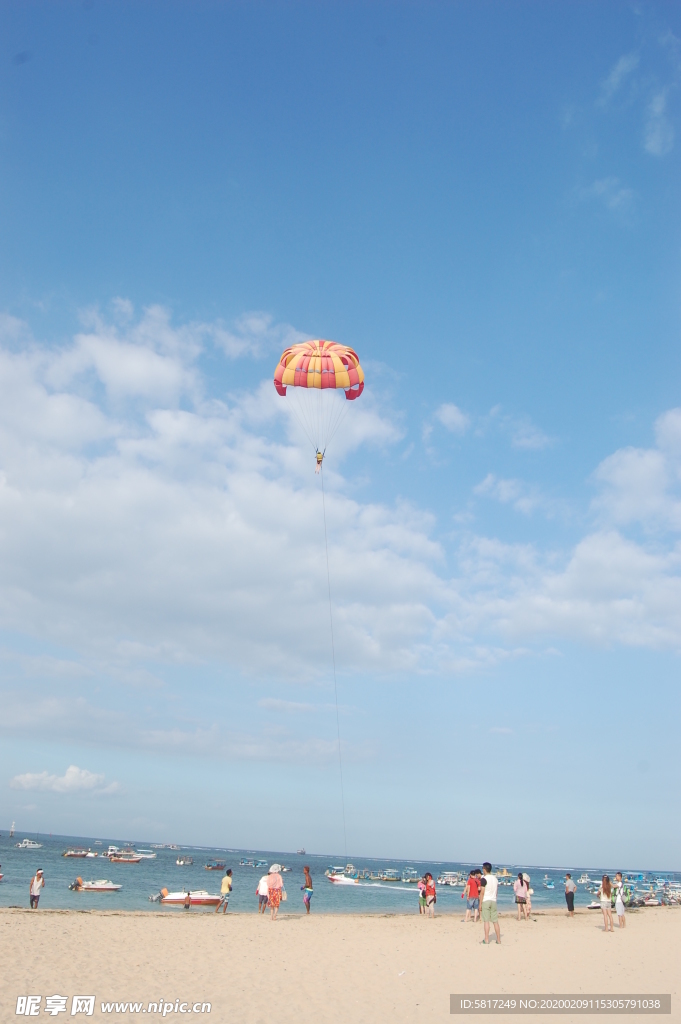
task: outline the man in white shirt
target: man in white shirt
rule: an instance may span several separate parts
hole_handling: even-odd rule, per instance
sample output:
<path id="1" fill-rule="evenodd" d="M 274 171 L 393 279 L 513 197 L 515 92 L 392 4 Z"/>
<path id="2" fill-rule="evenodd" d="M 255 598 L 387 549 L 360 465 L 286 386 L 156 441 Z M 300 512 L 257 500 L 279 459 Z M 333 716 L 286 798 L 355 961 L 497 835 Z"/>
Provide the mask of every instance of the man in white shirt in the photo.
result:
<path id="1" fill-rule="evenodd" d="M 268 875 L 266 874 L 261 877 L 256 891 L 259 899 L 258 912 L 264 914 L 267 908 L 269 888 L 268 890 Z"/>
<path id="2" fill-rule="evenodd" d="M 40 896 L 45 883 L 42 869 L 38 869 L 34 877 L 31 879 L 29 892 L 31 909 L 37 909 Z"/>
<path id="3" fill-rule="evenodd" d="M 482 887 L 481 918 L 484 928 L 484 943 L 489 944 L 489 931 L 490 923 L 494 924 L 497 944 L 500 944 L 500 929 L 498 921 L 497 902 L 498 880 L 492 872 L 492 864 L 486 861 L 483 865 L 483 875 L 481 881 Z"/>

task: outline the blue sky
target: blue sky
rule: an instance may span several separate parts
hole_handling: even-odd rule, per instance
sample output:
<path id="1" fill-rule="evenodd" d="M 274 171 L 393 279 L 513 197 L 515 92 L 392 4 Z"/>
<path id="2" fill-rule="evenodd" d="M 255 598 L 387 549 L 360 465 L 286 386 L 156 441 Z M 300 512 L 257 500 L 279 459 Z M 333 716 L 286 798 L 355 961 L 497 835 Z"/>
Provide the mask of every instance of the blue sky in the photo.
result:
<path id="1" fill-rule="evenodd" d="M 7 3 L 0 12 L 0 679 L 3 693 L 0 812 L 26 829 L 343 853 L 320 494 L 309 450 L 270 380 L 283 346 L 303 337 L 330 337 L 358 349 L 368 382 L 327 456 L 326 476 L 349 854 L 679 867 L 678 659 L 681 646 L 681 423 L 679 323 L 681 15 L 669 4 L 113 4 Z M 667 810 L 643 828 L 604 828 L 603 801 L 637 821 L 662 797 Z"/>

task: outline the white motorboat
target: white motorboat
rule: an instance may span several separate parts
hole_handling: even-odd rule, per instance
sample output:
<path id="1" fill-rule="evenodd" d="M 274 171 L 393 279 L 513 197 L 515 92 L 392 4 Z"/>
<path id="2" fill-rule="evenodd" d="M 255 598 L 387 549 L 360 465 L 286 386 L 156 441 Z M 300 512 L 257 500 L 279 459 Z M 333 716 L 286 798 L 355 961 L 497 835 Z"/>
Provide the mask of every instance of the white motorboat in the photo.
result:
<path id="1" fill-rule="evenodd" d="M 69 886 L 69 890 L 80 892 L 117 892 L 123 887 L 109 880 L 97 880 L 85 881 L 79 877 Z"/>
<path id="2" fill-rule="evenodd" d="M 445 886 L 464 886 L 466 881 L 466 880 L 460 871 L 444 871 L 437 877 L 437 884 Z"/>
<path id="3" fill-rule="evenodd" d="M 153 850 L 147 849 L 138 849 L 136 852 L 139 857 L 143 860 L 150 859 L 156 859 L 157 855 Z"/>
<path id="4" fill-rule="evenodd" d="M 576 884 L 581 885 L 588 885 L 592 881 L 589 876 L 588 873 L 584 872 L 577 881 Z"/>
<path id="5" fill-rule="evenodd" d="M 329 881 L 336 884 L 345 885 L 356 885 L 360 883 L 357 877 L 349 877 L 344 874 L 336 874 L 332 873 L 327 875 Z"/>
<path id="6" fill-rule="evenodd" d="M 89 849 L 81 847 L 73 847 L 64 851 L 62 854 L 63 857 L 72 858 L 83 858 L 87 857 L 90 853 Z"/>
<path id="7" fill-rule="evenodd" d="M 176 866 L 189 866 L 193 865 L 193 857 L 181 856 L 176 859 Z"/>
<path id="8" fill-rule="evenodd" d="M 25 838 L 19 843 L 15 844 L 15 848 L 20 849 L 27 849 L 34 850 L 42 848 L 42 844 L 32 840 Z"/>
<path id="9" fill-rule="evenodd" d="M 193 890 L 189 891 L 183 890 L 179 892 L 169 892 L 167 888 L 162 888 L 159 893 L 149 897 L 149 901 L 158 902 L 164 905 L 180 907 L 184 907 L 189 895 L 190 902 L 190 906 L 216 906 L 222 901 L 222 896 L 218 894 L 211 894 L 204 890 Z"/>

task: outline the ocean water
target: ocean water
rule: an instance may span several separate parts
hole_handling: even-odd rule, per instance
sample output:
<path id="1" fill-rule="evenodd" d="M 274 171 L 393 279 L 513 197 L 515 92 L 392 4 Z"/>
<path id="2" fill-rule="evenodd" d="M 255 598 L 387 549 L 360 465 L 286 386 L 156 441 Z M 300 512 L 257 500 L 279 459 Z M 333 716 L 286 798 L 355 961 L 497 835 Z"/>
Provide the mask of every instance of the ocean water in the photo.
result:
<path id="1" fill-rule="evenodd" d="M 40 901 L 40 908 L 145 910 L 151 913 L 178 913 L 177 909 L 150 902 L 148 897 L 165 887 L 171 892 L 186 889 L 202 889 L 219 894 L 222 872 L 206 871 L 206 862 L 218 858 L 232 868 L 234 889 L 229 904 L 229 911 L 257 912 L 256 886 L 265 869 L 240 866 L 240 859 L 266 860 L 268 865 L 277 862 L 293 869 L 283 875 L 288 898 L 280 913 L 304 913 L 301 890 L 304 863 L 310 866 L 314 885 L 313 912 L 336 913 L 419 913 L 416 885 L 400 883 L 366 883 L 355 886 L 339 886 L 329 882 L 324 873 L 329 866 L 343 864 L 343 856 L 297 855 L 289 852 L 241 850 L 182 846 L 180 851 L 166 849 L 156 850 L 157 858 L 134 865 L 111 863 L 106 859 L 70 859 L 61 855 L 70 846 L 81 846 L 99 851 L 111 844 L 123 847 L 128 841 L 114 838 L 101 838 L 102 846 L 96 846 L 93 838 L 81 837 L 28 835 L 43 844 L 40 850 L 17 850 L 15 844 L 25 836 L 18 832 L 12 840 L 5 832 L 0 838 L 0 907 L 27 907 L 29 882 L 37 867 L 43 869 L 46 882 Z M 570 865 L 555 867 L 506 864 L 510 872 L 527 871 L 531 876 L 533 908 L 564 907 L 563 882 L 565 871 L 569 869 L 576 880 L 585 869 L 593 879 L 609 872 L 611 878 L 620 866 L 588 867 Z M 426 862 L 383 859 L 350 858 L 357 869 L 377 872 L 383 868 L 430 870 L 435 878 L 444 870 L 468 871 L 473 865 L 457 862 Z M 123 885 L 118 893 L 77 893 L 67 887 L 78 876 L 86 880 L 104 878 Z M 459 888 L 438 886 L 437 913 L 462 913 L 465 905 Z M 513 909 L 514 897 L 512 887 L 499 886 L 499 910 Z M 594 898 L 581 886 L 577 892 L 576 907 L 585 906 Z M 193 866 L 179 867 L 175 862 L 180 853 L 193 857 Z M 554 881 L 555 890 L 543 888 L 544 876 Z M 679 880 L 681 875 L 665 871 L 664 877 Z M 138 841 L 129 845 L 149 849 L 150 844 Z M 210 912 L 212 908 L 192 908 L 192 913 Z M 661 873 L 649 872 L 650 882 Z M 622 866 L 622 870 L 640 871 Z"/>

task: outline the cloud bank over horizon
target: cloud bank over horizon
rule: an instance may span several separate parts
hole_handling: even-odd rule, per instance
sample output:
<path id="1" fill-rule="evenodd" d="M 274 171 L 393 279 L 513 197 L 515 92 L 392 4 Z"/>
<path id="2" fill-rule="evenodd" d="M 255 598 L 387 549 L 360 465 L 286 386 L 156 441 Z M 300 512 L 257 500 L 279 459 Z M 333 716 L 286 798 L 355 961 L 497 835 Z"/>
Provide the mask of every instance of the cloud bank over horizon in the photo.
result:
<path id="1" fill-rule="evenodd" d="M 21 733 L 29 727 L 15 683 L 21 676 L 41 681 L 33 724 L 66 736 L 87 732 L 101 743 L 185 752 L 202 750 L 230 758 L 332 758 L 332 742 L 256 736 L 235 729 L 226 737 L 204 722 L 160 725 L 106 704 L 116 690 L 168 696 L 174 675 L 217 670 L 227 677 L 319 686 L 328 674 L 328 631 L 320 496 L 305 441 L 267 379 L 253 390 L 215 396 L 200 361 L 209 345 L 231 360 L 252 353 L 252 347 L 224 344 L 225 325 L 174 325 L 168 311 L 154 306 L 135 317 L 130 305 L 118 300 L 113 318 L 87 313 L 86 326 L 69 344 L 54 346 L 33 339 L 25 323 L 5 317 L 0 352 L 0 551 L 3 562 L 0 611 L 7 679 L 5 731 Z M 457 677 L 561 643 L 677 650 L 681 647 L 681 409 L 668 410 L 657 419 L 654 447 L 618 449 L 593 470 L 597 491 L 580 539 L 569 548 L 510 542 L 438 521 L 429 510 L 397 500 L 391 504 L 360 499 L 343 473 L 344 460 L 363 446 L 388 449 L 400 440 L 399 410 L 385 411 L 369 387 L 328 464 L 327 516 L 339 671 L 378 680 L 407 675 Z M 489 473 L 471 495 L 472 501 L 493 499 L 527 516 L 543 503 L 520 480 L 500 481 Z M 432 412 L 449 430 L 463 432 L 470 420 L 452 402 Z M 293 332 L 260 315 L 257 322 L 277 345 Z M 29 656 L 10 637 L 29 638 L 53 649 Z M 259 331 L 244 317 L 236 332 Z"/>

